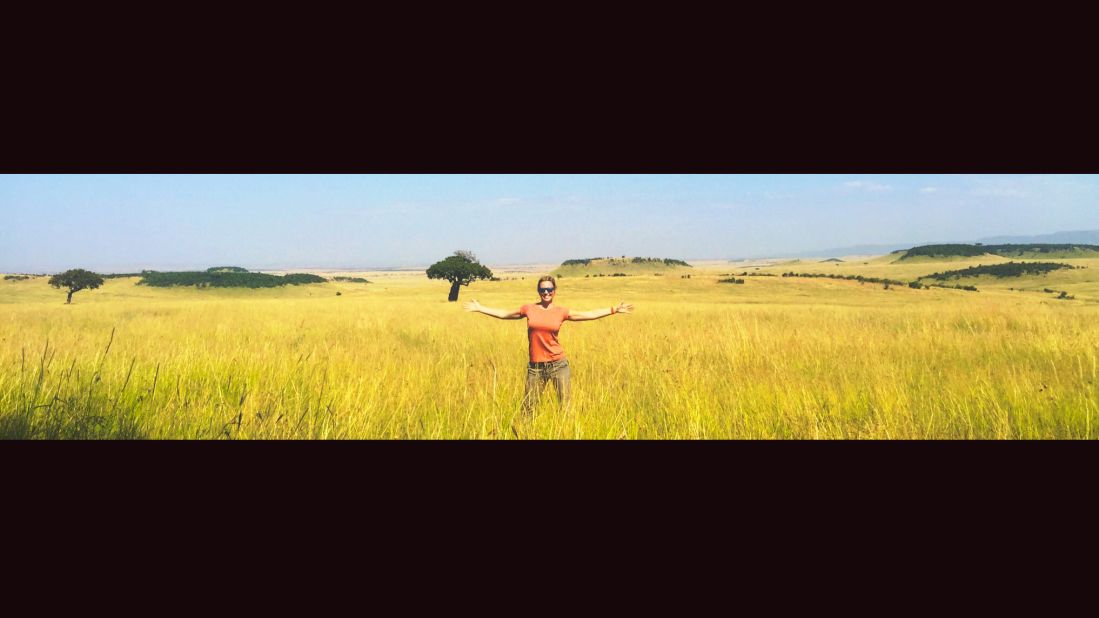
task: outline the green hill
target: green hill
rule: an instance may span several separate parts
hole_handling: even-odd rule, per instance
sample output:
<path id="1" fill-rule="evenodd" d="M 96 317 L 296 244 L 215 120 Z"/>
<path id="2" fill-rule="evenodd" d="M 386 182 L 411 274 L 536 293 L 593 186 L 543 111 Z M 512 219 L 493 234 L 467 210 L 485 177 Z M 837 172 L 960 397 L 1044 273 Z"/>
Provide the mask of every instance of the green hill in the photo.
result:
<path id="1" fill-rule="evenodd" d="M 898 255 L 896 261 L 944 261 L 982 257 L 988 255 L 1006 258 L 1040 259 L 1055 258 L 1063 259 L 1099 257 L 1099 245 L 1075 244 L 1049 244 L 1034 243 L 1030 244 L 995 244 L 991 245 L 973 244 L 951 244 L 918 246 L 904 251 L 894 252 L 890 255 Z"/>
<path id="2" fill-rule="evenodd" d="M 636 275 L 642 275 L 675 272 L 693 268 L 683 260 L 663 258 L 621 257 L 617 258 L 607 257 L 603 258 L 569 259 L 564 262 L 552 272 L 555 276 L 564 277 L 577 277 L 601 275 L 610 276 L 615 274 Z"/>

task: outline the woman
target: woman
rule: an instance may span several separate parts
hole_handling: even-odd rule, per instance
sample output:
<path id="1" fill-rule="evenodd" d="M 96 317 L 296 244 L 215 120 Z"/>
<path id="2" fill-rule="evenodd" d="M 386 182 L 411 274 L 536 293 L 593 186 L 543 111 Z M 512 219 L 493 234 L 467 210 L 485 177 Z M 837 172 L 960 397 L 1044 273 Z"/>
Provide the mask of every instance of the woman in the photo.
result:
<path id="1" fill-rule="evenodd" d="M 580 312 L 553 305 L 557 287 L 555 278 L 548 275 L 540 278 L 537 284 L 539 303 L 525 305 L 514 311 L 495 309 L 481 306 L 476 299 L 464 304 L 465 311 L 478 312 L 497 318 L 509 320 L 527 318 L 530 362 L 528 366 L 526 383 L 522 409 L 525 416 L 532 415 L 547 382 L 553 381 L 560 406 L 567 411 L 571 396 L 571 374 L 568 361 L 557 337 L 561 326 L 565 320 L 578 321 L 594 320 L 620 313 L 631 313 L 633 304 L 621 303 L 617 307 Z"/>

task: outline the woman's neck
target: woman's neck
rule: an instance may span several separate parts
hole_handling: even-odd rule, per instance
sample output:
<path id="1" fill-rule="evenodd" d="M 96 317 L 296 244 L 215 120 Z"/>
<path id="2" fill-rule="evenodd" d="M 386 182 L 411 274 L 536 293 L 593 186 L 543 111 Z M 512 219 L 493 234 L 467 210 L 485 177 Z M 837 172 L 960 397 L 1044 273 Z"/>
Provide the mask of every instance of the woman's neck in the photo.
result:
<path id="1" fill-rule="evenodd" d="M 548 309 L 553 303 L 553 301 L 546 302 L 542 301 L 541 302 L 537 303 L 545 309 Z"/>

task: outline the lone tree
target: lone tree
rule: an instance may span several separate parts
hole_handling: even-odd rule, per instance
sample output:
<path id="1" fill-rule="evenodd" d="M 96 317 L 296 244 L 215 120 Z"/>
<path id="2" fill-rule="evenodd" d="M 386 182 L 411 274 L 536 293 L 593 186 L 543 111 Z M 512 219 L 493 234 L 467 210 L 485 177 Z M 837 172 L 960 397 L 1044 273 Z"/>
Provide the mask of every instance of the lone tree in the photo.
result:
<path id="1" fill-rule="evenodd" d="M 100 275 L 83 269 L 72 269 L 56 275 L 52 276 L 49 281 L 49 285 L 58 288 L 68 288 L 68 293 L 66 304 L 71 304 L 71 300 L 74 293 L 86 289 L 96 289 L 103 285 L 104 281 Z"/>
<path id="2" fill-rule="evenodd" d="M 487 280 L 493 277 L 491 270 L 481 264 L 471 251 L 456 251 L 454 255 L 432 265 L 426 272 L 429 279 L 444 279 L 452 283 L 448 300 L 455 303 L 458 299 L 460 286 L 468 286 L 470 282 L 482 279 Z"/>

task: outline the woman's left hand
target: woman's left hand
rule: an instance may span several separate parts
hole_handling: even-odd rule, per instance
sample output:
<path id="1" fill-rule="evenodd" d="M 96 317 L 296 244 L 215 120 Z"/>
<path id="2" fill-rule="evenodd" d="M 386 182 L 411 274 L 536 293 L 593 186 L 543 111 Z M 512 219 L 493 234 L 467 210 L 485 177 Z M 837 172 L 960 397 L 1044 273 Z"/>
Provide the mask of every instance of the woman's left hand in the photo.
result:
<path id="1" fill-rule="evenodd" d="M 634 305 L 622 302 L 615 308 L 615 313 L 628 313 L 632 312 Z"/>

